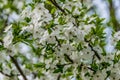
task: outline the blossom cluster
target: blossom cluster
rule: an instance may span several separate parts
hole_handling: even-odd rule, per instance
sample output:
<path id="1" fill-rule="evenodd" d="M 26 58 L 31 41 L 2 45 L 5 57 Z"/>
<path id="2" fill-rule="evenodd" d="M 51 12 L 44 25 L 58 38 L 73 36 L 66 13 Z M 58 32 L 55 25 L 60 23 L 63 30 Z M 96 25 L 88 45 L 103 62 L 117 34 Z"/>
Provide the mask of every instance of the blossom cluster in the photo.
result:
<path id="1" fill-rule="evenodd" d="M 29 80 L 72 80 L 70 79 L 74 78 L 77 80 L 108 80 L 106 79 L 115 80 L 119 80 L 120 78 L 120 53 L 119 48 L 120 50 L 119 32 L 114 33 L 111 40 L 111 43 L 113 43 L 115 48 L 113 52 L 109 53 L 105 50 L 105 45 L 107 44 L 105 41 L 106 38 L 105 33 L 105 28 L 102 22 L 104 20 L 100 18 L 95 14 L 89 15 L 87 14 L 88 10 L 86 6 L 82 4 L 79 0 L 66 0 L 62 2 L 58 2 L 60 3 L 59 7 L 56 8 L 57 2 L 55 6 L 53 3 L 52 5 L 52 0 L 49 1 L 41 0 L 41 2 L 33 5 L 29 5 L 25 8 L 21 14 L 21 16 L 19 22 L 14 23 L 6 28 L 5 31 L 6 34 L 3 39 L 3 50 L 1 50 L 2 56 L 7 56 L 8 58 L 3 57 L 6 62 L 6 63 L 1 62 L 1 66 L 3 69 L 3 71 L 9 75 L 12 74 L 16 76 L 20 79 L 21 75 L 19 75 L 19 73 L 15 68 L 10 66 L 14 66 L 13 64 L 9 62 L 10 58 L 9 56 L 15 57 L 20 65 L 23 71 Z M 21 48 L 21 44 L 28 47 L 28 51 L 22 51 Z M 60 5 L 65 12 L 65 13 L 59 10 Z M 6 68 L 9 72 L 8 74 L 4 68 Z M 11 64 L 5 67 L 4 66 L 5 64 L 6 64 Z M 14 72 L 15 74 L 12 73 Z"/>

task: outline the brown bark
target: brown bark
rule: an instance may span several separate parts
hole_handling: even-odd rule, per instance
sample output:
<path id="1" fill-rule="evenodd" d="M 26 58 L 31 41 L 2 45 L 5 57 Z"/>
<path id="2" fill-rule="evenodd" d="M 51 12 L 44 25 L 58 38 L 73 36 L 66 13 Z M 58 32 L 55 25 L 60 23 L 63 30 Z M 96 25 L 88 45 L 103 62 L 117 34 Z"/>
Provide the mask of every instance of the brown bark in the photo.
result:
<path id="1" fill-rule="evenodd" d="M 114 31 L 119 31 L 120 29 L 120 25 L 118 21 L 117 20 L 115 12 L 116 11 L 113 4 L 113 0 L 108 0 L 109 2 L 109 8 L 110 16 L 110 20 L 112 24 L 111 26 L 114 26 L 112 27 L 116 30 Z"/>

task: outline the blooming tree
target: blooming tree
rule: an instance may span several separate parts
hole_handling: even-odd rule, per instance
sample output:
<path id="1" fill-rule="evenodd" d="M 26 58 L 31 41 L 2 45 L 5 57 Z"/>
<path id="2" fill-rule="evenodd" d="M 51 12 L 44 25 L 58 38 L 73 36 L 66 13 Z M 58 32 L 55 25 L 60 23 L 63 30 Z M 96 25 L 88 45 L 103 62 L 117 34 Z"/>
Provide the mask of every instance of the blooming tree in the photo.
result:
<path id="1" fill-rule="evenodd" d="M 103 23 L 103 19 L 98 16 L 95 13 L 90 15 L 89 10 L 90 6 L 86 6 L 82 0 L 33 0 L 33 2 L 27 4 L 20 15 L 19 21 L 17 21 L 8 26 L 4 29 L 4 33 L 3 37 L 0 42 L 0 73 L 4 75 L 4 80 L 60 80 L 70 80 L 74 78 L 76 80 L 112 80 L 120 80 L 120 60 L 119 62 L 120 56 L 120 32 L 115 32 L 115 30 L 111 36 L 111 45 L 115 46 L 114 47 L 114 50 L 110 53 L 105 50 L 106 42 L 106 34 L 105 30 L 106 28 L 104 24 Z M 26 47 L 23 46 L 26 46 L 27 50 L 22 50 Z"/>

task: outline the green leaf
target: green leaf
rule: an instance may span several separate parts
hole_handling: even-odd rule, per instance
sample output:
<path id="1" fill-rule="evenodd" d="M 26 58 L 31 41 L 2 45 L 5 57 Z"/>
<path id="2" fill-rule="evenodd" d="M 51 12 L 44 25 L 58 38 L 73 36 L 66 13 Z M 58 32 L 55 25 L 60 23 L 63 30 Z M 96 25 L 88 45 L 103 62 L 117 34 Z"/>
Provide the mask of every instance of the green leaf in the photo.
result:
<path id="1" fill-rule="evenodd" d="M 90 73 L 89 72 L 85 73 L 84 77 L 85 76 L 86 76 L 90 77 Z"/>
<path id="2" fill-rule="evenodd" d="M 51 58 L 55 57 L 54 56 L 54 52 L 55 52 L 54 48 L 56 44 L 50 44 L 46 42 L 45 50 L 46 54 L 44 56 L 46 59 Z"/>
<path id="3" fill-rule="evenodd" d="M 44 68 L 45 67 L 45 63 L 40 62 L 35 64 L 34 63 L 34 67 L 39 68 Z"/>
<path id="4" fill-rule="evenodd" d="M 107 71 L 106 72 L 107 75 L 105 80 L 110 76 L 111 72 L 111 70 Z"/>
<path id="5" fill-rule="evenodd" d="M 31 20 L 31 18 L 27 17 L 25 17 L 24 19 L 28 24 Z"/>
<path id="6" fill-rule="evenodd" d="M 80 66 L 79 64 L 77 68 L 79 73 L 82 71 L 83 63 L 80 64 Z"/>
<path id="7" fill-rule="evenodd" d="M 27 5 L 31 6 L 32 10 L 35 8 L 35 3 L 30 3 Z"/>
<path id="8" fill-rule="evenodd" d="M 115 52 L 113 63 L 114 61 L 114 64 L 118 63 L 120 59 L 120 53 L 118 56 Z"/>
<path id="9" fill-rule="evenodd" d="M 49 28 L 47 29 L 49 34 L 53 33 L 51 32 L 53 31 Z"/>
<path id="10" fill-rule="evenodd" d="M 57 24 L 54 24 L 54 20 L 53 20 L 51 21 L 50 22 L 50 23 L 42 27 L 43 29 L 47 30 L 50 35 L 52 32 L 53 27 Z"/>
<path id="11" fill-rule="evenodd" d="M 63 39 L 58 39 L 59 43 L 62 44 L 66 41 Z"/>
<path id="12" fill-rule="evenodd" d="M 30 64 L 25 64 L 25 67 L 30 70 L 32 71 L 33 70 L 33 66 Z"/>
<path id="13" fill-rule="evenodd" d="M 60 0 L 61 2 L 65 2 L 65 0 Z"/>
<path id="14" fill-rule="evenodd" d="M 100 68 L 101 70 L 104 69 L 108 68 L 110 65 L 111 64 L 107 62 L 103 62 L 101 63 L 100 64 Z"/>
<path id="15" fill-rule="evenodd" d="M 55 69 L 53 73 L 58 73 L 63 71 L 60 69 Z"/>
<path id="16" fill-rule="evenodd" d="M 76 79 L 77 80 L 83 80 L 80 75 L 81 74 L 77 74 Z"/>
<path id="17" fill-rule="evenodd" d="M 80 42 L 77 46 L 77 50 L 80 51 L 84 48 L 82 46 Z"/>
<path id="18" fill-rule="evenodd" d="M 0 71 L 2 71 L 3 70 L 2 65 L 2 63 L 0 63 Z"/>
<path id="19" fill-rule="evenodd" d="M 36 55 L 40 56 L 43 49 L 43 47 L 40 47 L 36 48 L 34 52 L 35 52 Z"/>
<path id="20" fill-rule="evenodd" d="M 65 77 L 68 77 L 73 75 L 73 72 L 66 72 Z"/>
<path id="21" fill-rule="evenodd" d="M 71 12 L 73 13 L 76 7 L 77 6 L 73 6 Z"/>
<path id="22" fill-rule="evenodd" d="M 39 79 L 42 75 L 43 76 L 45 75 L 40 71 L 42 70 L 39 70 L 37 75 Z"/>
<path id="23" fill-rule="evenodd" d="M 94 70 L 94 75 L 96 73 L 99 68 L 98 64 L 94 63 L 96 62 L 94 60 L 92 64 L 90 64 L 92 69 Z"/>
<path id="24" fill-rule="evenodd" d="M 21 34 L 20 33 L 20 38 L 24 39 L 24 40 L 29 38 L 29 39 L 29 40 L 33 40 L 31 39 L 30 38 L 32 35 L 32 33 L 25 31 Z"/>
<path id="25" fill-rule="evenodd" d="M 14 36 L 18 36 L 21 31 L 21 27 L 19 22 L 18 24 L 17 22 L 12 25 L 13 30 L 13 34 Z"/>
<path id="26" fill-rule="evenodd" d="M 0 45 L 0 51 L 5 50 L 4 46 L 2 45 Z"/>
<path id="27" fill-rule="evenodd" d="M 102 55 L 104 56 L 108 55 L 107 54 L 104 48 L 102 46 L 102 52 L 103 50 Z"/>
<path id="28" fill-rule="evenodd" d="M 60 16 L 58 20 L 59 24 L 63 25 L 67 22 L 65 22 L 65 18 L 61 17 Z"/>
<path id="29" fill-rule="evenodd" d="M 120 41 L 118 41 L 115 47 L 116 49 L 120 50 Z"/>
<path id="30" fill-rule="evenodd" d="M 120 54 L 117 55 L 118 59 L 120 59 Z"/>
<path id="31" fill-rule="evenodd" d="M 62 74 L 64 66 L 65 65 L 61 65 L 59 64 L 55 66 L 57 66 L 57 70 L 56 68 L 53 73 L 57 73 L 61 72 Z"/>
<path id="32" fill-rule="evenodd" d="M 46 9 L 48 9 L 51 14 L 55 12 L 53 11 L 56 10 L 56 7 L 52 5 L 52 3 L 48 0 L 46 0 L 44 4 Z"/>
<path id="33" fill-rule="evenodd" d="M 42 1 L 40 0 L 33 0 L 34 3 L 40 3 Z"/>
<path id="34" fill-rule="evenodd" d="M 56 10 L 56 8 L 52 8 L 51 13 L 52 14 L 54 14 Z"/>
<path id="35" fill-rule="evenodd" d="M 96 34 L 96 32 L 95 28 L 92 27 L 91 30 L 93 34 Z"/>

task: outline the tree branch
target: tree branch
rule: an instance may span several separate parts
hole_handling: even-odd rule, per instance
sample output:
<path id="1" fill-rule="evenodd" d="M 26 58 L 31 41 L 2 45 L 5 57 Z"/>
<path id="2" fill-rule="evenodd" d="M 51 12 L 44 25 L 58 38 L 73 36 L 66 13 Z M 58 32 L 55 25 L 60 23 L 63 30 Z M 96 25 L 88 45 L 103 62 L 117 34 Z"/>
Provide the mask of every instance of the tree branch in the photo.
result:
<path id="1" fill-rule="evenodd" d="M 120 26 L 119 22 L 118 22 L 116 17 L 115 10 L 113 3 L 113 0 L 109 0 L 109 6 L 110 4 L 109 8 L 110 16 L 111 19 L 110 19 L 112 23 L 111 27 L 112 25 L 113 27 L 115 30 L 115 31 L 119 31 L 120 30 Z"/>
<path id="2" fill-rule="evenodd" d="M 57 80 L 60 80 L 61 76 L 60 73 L 57 78 Z"/>
<path id="3" fill-rule="evenodd" d="M 66 54 L 63 55 L 72 63 L 74 63 L 74 61 Z"/>
<path id="4" fill-rule="evenodd" d="M 28 80 L 27 79 L 25 75 L 19 65 L 16 59 L 12 56 L 10 56 L 10 57 L 12 61 L 15 65 L 18 70 L 22 76 L 24 80 Z"/>
<path id="5" fill-rule="evenodd" d="M 1 74 L 8 77 L 19 76 L 19 74 L 7 74 L 2 71 L 0 71 Z"/>
<path id="6" fill-rule="evenodd" d="M 2 71 L 0 71 L 0 73 L 4 75 L 4 76 L 11 77 L 13 76 L 8 74 L 7 74 Z"/>
<path id="7" fill-rule="evenodd" d="M 56 36 L 55 37 L 56 41 L 58 42 L 58 46 L 60 46 L 61 48 L 61 46 L 60 42 Z"/>
<path id="8" fill-rule="evenodd" d="M 95 72 L 95 70 L 90 67 L 87 67 L 88 69 Z"/>
<path id="9" fill-rule="evenodd" d="M 65 9 L 64 11 L 60 6 L 59 6 L 55 0 L 49 0 L 50 2 L 62 12 L 66 15 Z"/>
<path id="10" fill-rule="evenodd" d="M 85 41 L 86 43 L 87 41 L 88 45 L 95 54 L 95 55 L 100 61 L 101 58 L 97 52 L 97 51 L 93 49 L 93 47 L 86 38 Z"/>

